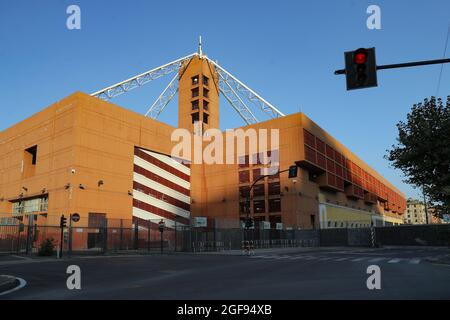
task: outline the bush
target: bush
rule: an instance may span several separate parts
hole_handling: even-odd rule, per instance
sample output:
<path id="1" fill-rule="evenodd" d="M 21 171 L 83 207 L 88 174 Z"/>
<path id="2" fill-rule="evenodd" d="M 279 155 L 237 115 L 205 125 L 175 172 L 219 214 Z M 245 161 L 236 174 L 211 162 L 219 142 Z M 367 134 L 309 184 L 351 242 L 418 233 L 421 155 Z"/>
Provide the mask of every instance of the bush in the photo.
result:
<path id="1" fill-rule="evenodd" d="M 41 243 L 38 253 L 39 256 L 52 256 L 55 252 L 55 246 L 54 241 L 51 237 L 50 239 L 47 239 Z"/>

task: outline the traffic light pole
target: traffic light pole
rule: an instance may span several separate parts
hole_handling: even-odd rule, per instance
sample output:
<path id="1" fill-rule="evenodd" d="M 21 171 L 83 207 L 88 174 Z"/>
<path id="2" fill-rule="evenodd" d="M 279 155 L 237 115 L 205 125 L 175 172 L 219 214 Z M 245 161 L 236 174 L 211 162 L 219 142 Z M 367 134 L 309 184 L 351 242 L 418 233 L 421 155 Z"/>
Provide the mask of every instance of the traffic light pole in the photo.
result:
<path id="1" fill-rule="evenodd" d="M 393 64 L 377 66 L 376 69 L 379 70 L 402 68 L 420 66 L 438 64 L 450 63 L 450 59 L 439 59 L 437 60 L 432 60 L 420 61 L 405 63 Z M 339 69 L 341 70 L 336 70 L 333 74 L 338 75 L 346 74 L 346 70 L 344 69 Z"/>
<path id="2" fill-rule="evenodd" d="M 249 229 L 248 224 L 251 206 L 250 205 L 250 198 L 251 192 L 256 183 L 260 181 L 266 177 L 268 177 L 272 176 L 276 174 L 279 174 L 290 171 L 288 170 L 290 169 L 286 169 L 284 170 L 276 172 L 278 173 L 263 175 L 259 177 L 254 181 L 250 187 L 247 198 L 246 203 L 246 227 L 247 231 Z"/>

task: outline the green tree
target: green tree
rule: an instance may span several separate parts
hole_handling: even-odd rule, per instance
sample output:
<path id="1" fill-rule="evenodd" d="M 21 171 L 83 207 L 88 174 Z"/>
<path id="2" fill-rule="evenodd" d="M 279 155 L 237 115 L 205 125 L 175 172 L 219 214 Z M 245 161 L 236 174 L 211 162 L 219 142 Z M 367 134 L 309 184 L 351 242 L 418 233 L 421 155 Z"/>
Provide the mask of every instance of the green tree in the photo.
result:
<path id="1" fill-rule="evenodd" d="M 405 121 L 401 121 L 397 124 L 398 132 L 397 144 L 392 146 L 386 157 L 392 163 L 393 167 L 402 170 L 407 179 L 404 181 L 422 189 L 422 187 L 429 200 L 436 208 L 436 215 L 440 217 L 445 213 L 450 213 L 450 96 L 448 96 L 445 106 L 441 99 L 432 98 L 425 99 L 423 103 L 414 104 Z"/>

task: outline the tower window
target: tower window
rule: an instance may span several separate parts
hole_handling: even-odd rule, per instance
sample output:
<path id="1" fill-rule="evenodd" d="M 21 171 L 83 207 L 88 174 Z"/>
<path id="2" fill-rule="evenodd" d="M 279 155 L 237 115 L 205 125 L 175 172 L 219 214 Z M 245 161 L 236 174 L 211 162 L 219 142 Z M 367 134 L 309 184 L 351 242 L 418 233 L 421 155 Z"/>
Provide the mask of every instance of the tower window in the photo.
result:
<path id="1" fill-rule="evenodd" d="M 29 148 L 25 150 L 27 155 L 28 160 L 27 162 L 32 165 L 36 165 L 37 159 L 37 145 L 34 146 Z"/>
<path id="2" fill-rule="evenodd" d="M 191 102 L 192 104 L 192 110 L 198 110 L 199 108 L 199 100 L 196 100 Z"/>
<path id="3" fill-rule="evenodd" d="M 192 98 L 200 96 L 199 95 L 199 88 L 198 87 L 191 90 L 192 92 Z"/>
<path id="4" fill-rule="evenodd" d="M 209 115 L 205 113 L 203 115 L 203 122 L 206 124 L 208 124 L 208 121 Z"/>
<path id="5" fill-rule="evenodd" d="M 207 111 L 209 110 L 209 102 L 205 100 L 203 100 L 203 109 Z"/>
<path id="6" fill-rule="evenodd" d="M 191 114 L 192 120 L 193 125 L 194 123 L 199 121 L 199 112 L 198 112 Z"/>
<path id="7" fill-rule="evenodd" d="M 199 83 L 199 76 L 197 75 L 191 78 L 192 80 L 192 85 L 198 85 Z"/>
<path id="8" fill-rule="evenodd" d="M 208 86 L 209 84 L 209 78 L 203 75 L 202 79 L 203 85 Z"/>
<path id="9" fill-rule="evenodd" d="M 204 88 L 203 89 L 203 96 L 207 98 L 209 97 L 209 90 Z"/>

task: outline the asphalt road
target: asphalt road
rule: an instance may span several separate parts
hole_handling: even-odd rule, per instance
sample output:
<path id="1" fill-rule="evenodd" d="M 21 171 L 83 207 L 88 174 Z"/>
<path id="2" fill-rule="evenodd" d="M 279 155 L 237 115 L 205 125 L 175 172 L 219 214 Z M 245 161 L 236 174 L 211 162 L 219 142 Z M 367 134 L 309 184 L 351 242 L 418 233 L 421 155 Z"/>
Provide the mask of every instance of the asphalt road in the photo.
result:
<path id="1" fill-rule="evenodd" d="M 433 250 L 415 249 L 322 249 L 284 253 L 276 251 L 257 253 L 253 256 L 219 255 L 165 255 L 74 258 L 69 261 L 13 259 L 0 264 L 0 274 L 13 275 L 24 279 L 28 283 L 24 288 L 4 296 L 0 296 L 0 299 L 180 299 L 343 299 L 450 299 L 450 265 L 440 265 L 427 262 L 426 258 L 448 253 L 448 249 Z M 81 269 L 81 290 L 69 290 L 66 286 L 67 277 L 66 270 L 69 265 L 78 265 Z M 368 290 L 366 284 L 368 276 L 366 268 L 370 265 L 378 265 L 381 270 L 381 290 Z"/>

